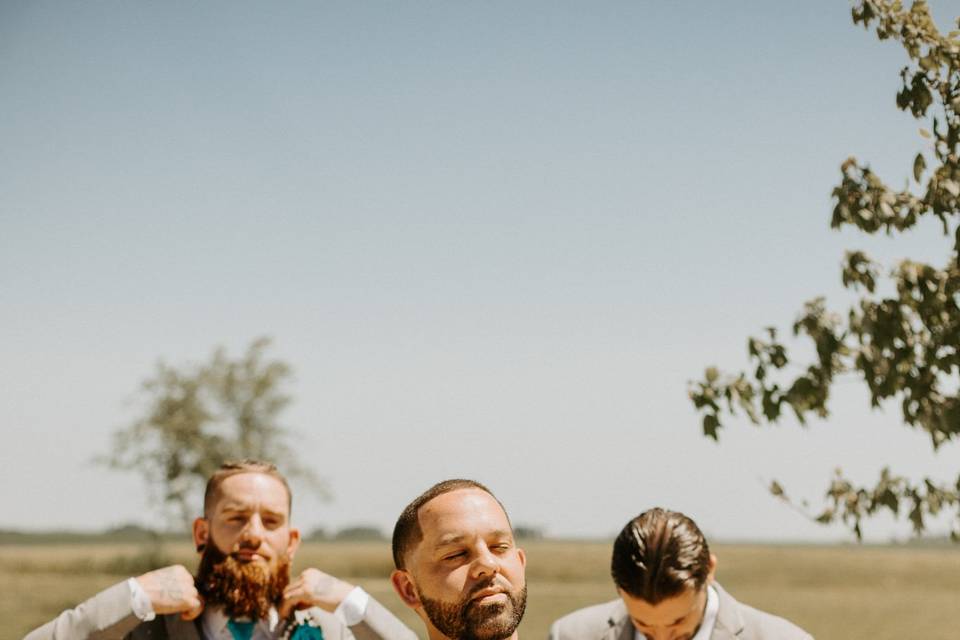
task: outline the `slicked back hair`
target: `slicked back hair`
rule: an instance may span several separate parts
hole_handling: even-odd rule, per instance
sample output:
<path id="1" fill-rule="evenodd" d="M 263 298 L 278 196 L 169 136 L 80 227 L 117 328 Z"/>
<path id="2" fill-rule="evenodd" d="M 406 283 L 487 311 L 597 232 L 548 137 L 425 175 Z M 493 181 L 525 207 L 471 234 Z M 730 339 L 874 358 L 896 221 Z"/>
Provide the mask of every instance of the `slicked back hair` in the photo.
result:
<path id="1" fill-rule="evenodd" d="M 704 536 L 693 520 L 681 513 L 654 507 L 632 519 L 621 531 L 614 544 L 611 565 L 611 574 L 616 585 L 625 593 L 653 605 L 681 594 L 689 589 L 699 590 L 705 583 L 710 572 L 710 551 Z"/>
<path id="2" fill-rule="evenodd" d="M 405 554 L 423 539 L 423 534 L 419 521 L 419 510 L 430 501 L 442 495 L 453 491 L 465 489 L 477 489 L 485 492 L 494 498 L 506 515 L 506 511 L 503 506 L 493 493 L 485 486 L 477 481 L 466 479 L 449 479 L 433 485 L 404 508 L 395 525 L 392 538 L 392 550 L 395 567 L 401 570 L 405 569 Z M 509 525 L 509 516 L 506 517 Z"/>
<path id="3" fill-rule="evenodd" d="M 226 479 L 232 476 L 245 473 L 257 473 L 272 477 L 280 481 L 284 487 L 288 496 L 288 517 L 292 507 L 292 492 L 286 479 L 273 463 L 252 459 L 246 459 L 239 461 L 228 461 L 223 463 L 218 470 L 211 475 L 207 483 L 204 496 L 204 516 L 209 518 L 213 508 L 219 498 L 219 488 Z"/>

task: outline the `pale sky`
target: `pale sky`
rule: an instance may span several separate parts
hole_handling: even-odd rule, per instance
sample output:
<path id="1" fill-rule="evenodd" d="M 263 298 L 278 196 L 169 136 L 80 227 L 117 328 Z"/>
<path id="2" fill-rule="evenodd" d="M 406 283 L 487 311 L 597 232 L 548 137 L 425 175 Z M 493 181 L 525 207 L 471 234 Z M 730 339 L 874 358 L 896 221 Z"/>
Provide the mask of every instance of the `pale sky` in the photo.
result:
<path id="1" fill-rule="evenodd" d="M 861 482 L 873 481 L 885 463 L 904 474 L 956 478 L 960 448 L 951 444 L 934 455 L 924 435 L 899 426 L 897 407 L 871 413 L 864 388 L 853 380 L 839 386 L 831 419 L 801 428 L 792 420 L 764 430 L 730 419 L 718 445 L 705 439 L 685 388 L 711 363 L 729 369 L 746 366 L 746 337 L 774 324 L 786 332 L 804 301 L 822 293 L 842 312 L 839 266 L 845 248 L 861 248 L 881 257 L 945 260 L 949 245 L 933 223 L 895 242 L 829 230 L 831 196 L 843 159 L 856 154 L 894 185 L 902 185 L 923 142 L 914 120 L 894 108 L 905 53 L 852 24 L 846 2 L 449 2 L 417 3 L 295 2 L 19 2 L 0 3 L 0 424 L 3 430 L 0 527 L 98 529 L 130 522 L 160 525 L 138 476 L 99 468 L 90 460 L 109 449 L 111 433 L 138 416 L 137 387 L 160 359 L 178 365 L 205 360 L 218 344 L 238 355 L 257 335 L 273 336 L 275 353 L 296 372 L 285 423 L 298 431 L 297 448 L 331 485 L 332 503 L 299 492 L 293 518 L 305 529 L 365 523 L 389 529 L 405 504 L 434 481 L 471 476 L 491 486 L 515 520 L 560 536 L 610 536 L 635 514 L 655 504 L 686 511 L 714 538 L 807 541 L 849 539 L 845 529 L 815 526 L 766 494 L 771 478 L 816 504 L 837 465 Z M 884 517 L 865 526 L 869 540 L 906 536 L 910 526 Z M 960 13 L 960 2 L 932 2 L 942 30 Z"/>

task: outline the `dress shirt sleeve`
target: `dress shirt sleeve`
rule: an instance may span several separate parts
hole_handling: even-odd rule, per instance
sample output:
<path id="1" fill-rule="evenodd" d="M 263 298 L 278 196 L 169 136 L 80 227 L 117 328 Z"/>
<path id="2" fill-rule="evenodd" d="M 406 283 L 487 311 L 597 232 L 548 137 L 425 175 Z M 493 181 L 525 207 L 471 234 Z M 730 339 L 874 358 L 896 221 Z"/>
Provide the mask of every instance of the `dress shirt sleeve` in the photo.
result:
<path id="1" fill-rule="evenodd" d="M 127 584 L 130 590 L 132 611 L 137 618 L 145 622 L 153 620 L 156 616 L 150 598 L 138 581 L 134 578 L 129 578 Z"/>
<path id="2" fill-rule="evenodd" d="M 347 626 L 353 626 L 361 622 L 365 616 L 370 597 L 362 588 L 358 586 L 353 589 L 343 600 L 333 613 Z"/>

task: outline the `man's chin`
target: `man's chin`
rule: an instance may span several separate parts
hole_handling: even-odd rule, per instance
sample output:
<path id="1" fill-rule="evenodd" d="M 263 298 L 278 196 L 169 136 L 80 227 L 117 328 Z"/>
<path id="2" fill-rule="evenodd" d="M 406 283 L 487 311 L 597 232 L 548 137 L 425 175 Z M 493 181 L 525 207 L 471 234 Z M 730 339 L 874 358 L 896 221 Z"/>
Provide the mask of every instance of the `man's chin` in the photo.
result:
<path id="1" fill-rule="evenodd" d="M 450 603 L 429 599 L 420 594 L 426 616 L 434 626 L 447 637 L 474 640 L 504 640 L 511 637 L 522 619 L 526 601 L 526 588 L 514 593 L 504 593 L 505 598 L 482 598 L 459 604 Z"/>
<path id="2" fill-rule="evenodd" d="M 289 582 L 289 561 L 283 558 L 275 568 L 260 554 L 226 554 L 208 548 L 201 561 L 196 581 L 198 590 L 208 606 L 221 607 L 229 617 L 247 617 L 257 619 L 265 617 L 271 607 L 276 606 L 282 598 L 283 591 Z"/>

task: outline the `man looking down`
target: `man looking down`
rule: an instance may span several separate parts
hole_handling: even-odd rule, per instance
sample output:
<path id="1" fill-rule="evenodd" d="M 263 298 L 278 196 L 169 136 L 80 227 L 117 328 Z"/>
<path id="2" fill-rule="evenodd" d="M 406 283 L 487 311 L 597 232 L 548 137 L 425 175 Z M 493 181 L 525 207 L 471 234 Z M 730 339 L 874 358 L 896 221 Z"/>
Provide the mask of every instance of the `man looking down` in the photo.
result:
<path id="1" fill-rule="evenodd" d="M 611 573 L 620 597 L 613 601 L 581 609 L 559 619 L 552 625 L 549 636 L 551 640 L 813 640 L 810 635 L 786 620 L 739 603 L 714 581 L 717 562 L 700 530 L 692 520 L 681 513 L 655 508 L 641 514 L 626 524 L 615 541 L 611 563 Z"/>

